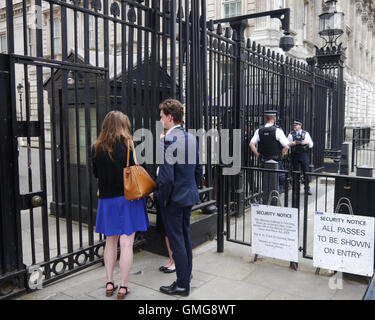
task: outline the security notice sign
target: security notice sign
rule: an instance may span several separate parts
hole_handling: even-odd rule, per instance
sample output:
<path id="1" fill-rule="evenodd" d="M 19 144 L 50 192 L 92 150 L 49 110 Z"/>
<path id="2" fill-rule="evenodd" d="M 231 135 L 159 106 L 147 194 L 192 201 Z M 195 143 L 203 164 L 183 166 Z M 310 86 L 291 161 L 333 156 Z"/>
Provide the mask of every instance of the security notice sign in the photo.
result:
<path id="1" fill-rule="evenodd" d="M 332 270 L 367 276 L 372 276 L 374 267 L 374 217 L 369 217 L 319 212 L 315 212 L 314 225 L 314 238 L 313 261 L 313 266 Z"/>
<path id="2" fill-rule="evenodd" d="M 298 209 L 292 208 L 252 204 L 251 209 L 252 243 L 252 253 L 288 261 L 298 262 Z"/>

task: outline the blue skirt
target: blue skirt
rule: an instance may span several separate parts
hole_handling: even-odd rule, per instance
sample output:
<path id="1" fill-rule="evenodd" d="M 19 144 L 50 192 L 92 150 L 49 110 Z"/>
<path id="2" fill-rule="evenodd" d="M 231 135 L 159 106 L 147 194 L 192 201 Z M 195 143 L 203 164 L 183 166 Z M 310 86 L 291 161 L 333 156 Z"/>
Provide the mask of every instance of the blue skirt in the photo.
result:
<path id="1" fill-rule="evenodd" d="M 121 197 L 99 199 L 97 212 L 95 232 L 109 236 L 126 234 L 128 236 L 137 231 L 146 231 L 149 225 L 146 204 L 144 198 L 130 201 L 126 200 L 124 196 L 119 196 Z"/>

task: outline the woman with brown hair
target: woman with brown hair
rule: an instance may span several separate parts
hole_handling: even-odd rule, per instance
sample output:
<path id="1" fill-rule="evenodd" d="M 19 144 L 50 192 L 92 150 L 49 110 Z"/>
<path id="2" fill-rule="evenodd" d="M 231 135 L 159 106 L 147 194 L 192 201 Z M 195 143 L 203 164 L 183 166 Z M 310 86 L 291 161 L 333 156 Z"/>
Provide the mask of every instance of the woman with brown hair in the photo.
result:
<path id="1" fill-rule="evenodd" d="M 106 293 L 107 296 L 112 296 L 118 286 L 114 284 L 113 273 L 117 257 L 117 244 L 120 239 L 120 264 L 121 282 L 117 297 L 119 299 L 123 299 L 130 291 L 128 288 L 128 279 L 131 267 L 133 263 L 133 247 L 135 231 L 146 231 L 149 225 L 146 206 L 144 198 L 131 201 L 126 200 L 124 196 L 123 177 L 123 169 L 126 165 L 127 148 L 128 142 L 132 141 L 130 120 L 126 115 L 119 111 L 111 111 L 105 116 L 102 126 L 100 134 L 92 149 L 93 173 L 98 180 L 99 196 L 95 232 L 106 235 L 106 243 L 104 251 L 104 262 L 107 276 Z M 134 165 L 133 156 L 134 155 L 130 154 L 130 165 Z"/>

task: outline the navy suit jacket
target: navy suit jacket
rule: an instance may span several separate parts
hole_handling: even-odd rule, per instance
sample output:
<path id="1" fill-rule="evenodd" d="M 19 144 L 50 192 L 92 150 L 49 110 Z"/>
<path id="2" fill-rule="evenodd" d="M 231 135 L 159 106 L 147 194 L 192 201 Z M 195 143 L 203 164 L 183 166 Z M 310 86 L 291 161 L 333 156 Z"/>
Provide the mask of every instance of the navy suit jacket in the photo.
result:
<path id="1" fill-rule="evenodd" d="M 166 136 L 162 138 L 160 146 L 160 151 L 163 156 L 164 163 L 159 165 L 159 172 L 156 179 L 157 189 L 154 193 L 155 198 L 161 208 L 171 205 L 178 207 L 185 207 L 192 206 L 199 201 L 198 188 L 202 178 L 202 166 L 199 159 L 199 147 L 195 137 L 191 134 L 186 132 L 182 127 L 176 127 Z"/>

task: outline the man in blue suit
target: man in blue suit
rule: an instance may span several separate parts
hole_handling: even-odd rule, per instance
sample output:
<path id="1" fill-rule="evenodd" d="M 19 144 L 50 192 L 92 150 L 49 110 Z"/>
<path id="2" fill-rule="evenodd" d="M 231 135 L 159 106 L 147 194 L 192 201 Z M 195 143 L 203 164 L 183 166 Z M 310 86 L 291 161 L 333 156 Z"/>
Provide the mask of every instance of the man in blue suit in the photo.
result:
<path id="1" fill-rule="evenodd" d="M 173 99 L 168 99 L 160 104 L 160 118 L 166 132 L 165 136 L 161 139 L 161 153 L 163 157 L 163 162 L 159 167 L 159 171 L 156 181 L 157 185 L 157 189 L 154 193 L 154 198 L 158 203 L 167 236 L 169 240 L 175 263 L 177 279 L 172 285 L 159 287 L 161 292 L 171 295 L 175 295 L 188 296 L 190 292 L 190 283 L 192 268 L 192 248 L 190 236 L 190 218 L 192 206 L 199 201 L 198 186 L 202 178 L 202 166 L 199 160 L 199 148 L 195 137 L 185 131 L 181 125 L 184 113 L 182 104 L 178 101 Z"/>

